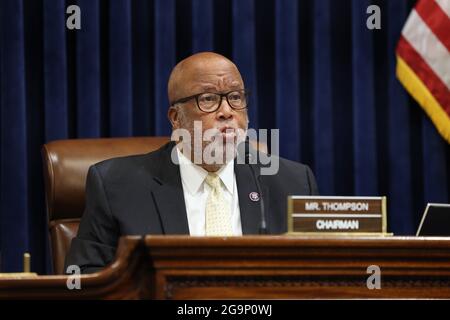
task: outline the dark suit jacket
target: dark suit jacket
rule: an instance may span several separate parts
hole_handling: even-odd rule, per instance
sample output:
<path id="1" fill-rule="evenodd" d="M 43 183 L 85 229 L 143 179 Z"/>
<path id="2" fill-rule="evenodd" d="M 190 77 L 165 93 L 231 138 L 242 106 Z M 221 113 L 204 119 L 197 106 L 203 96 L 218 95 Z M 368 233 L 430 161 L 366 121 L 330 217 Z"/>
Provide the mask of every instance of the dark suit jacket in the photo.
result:
<path id="1" fill-rule="evenodd" d="M 68 265 L 78 265 L 84 273 L 97 271 L 111 262 L 114 258 L 119 237 L 123 235 L 134 235 L 189 234 L 189 230 L 179 166 L 173 163 L 170 156 L 174 143 L 169 143 L 158 150 L 147 154 L 110 159 L 91 166 L 88 173 L 86 187 L 86 205 L 77 236 L 72 241 L 70 250 L 66 259 L 66 269 Z M 264 201 L 268 230 L 269 234 L 281 234 L 287 231 L 287 195 L 317 195 L 317 187 L 312 171 L 305 165 L 280 158 L 278 174 L 271 176 L 261 176 L 260 180 Z M 258 234 L 260 222 L 260 203 L 249 200 L 249 194 L 258 190 L 248 164 L 235 164 L 235 172 L 239 201 L 243 235 Z"/>

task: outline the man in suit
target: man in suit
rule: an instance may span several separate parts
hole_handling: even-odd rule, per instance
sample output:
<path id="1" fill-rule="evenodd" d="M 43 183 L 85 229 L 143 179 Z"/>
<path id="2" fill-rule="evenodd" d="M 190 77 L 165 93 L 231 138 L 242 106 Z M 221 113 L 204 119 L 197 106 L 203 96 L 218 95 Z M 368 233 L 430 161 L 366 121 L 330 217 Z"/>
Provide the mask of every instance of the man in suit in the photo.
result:
<path id="1" fill-rule="evenodd" d="M 242 78 L 235 64 L 223 56 L 208 51 L 188 57 L 176 65 L 171 74 L 168 84 L 169 107 L 168 116 L 174 131 L 183 130 L 194 136 L 196 132 L 194 121 L 201 125 L 200 133 L 204 134 L 209 130 L 215 130 L 214 139 L 225 144 L 219 146 L 223 152 L 221 161 L 205 161 L 205 152 L 213 139 L 195 145 L 193 140 L 182 139 L 178 144 L 171 142 L 156 151 L 147 154 L 111 159 L 95 164 L 89 169 L 86 186 L 86 205 L 77 236 L 73 240 L 66 261 L 66 265 L 79 265 L 83 273 L 98 271 L 114 259 L 119 238 L 123 235 L 170 234 L 189 234 L 193 236 L 237 236 L 258 233 L 261 225 L 261 196 L 265 204 L 264 214 L 267 224 L 267 234 L 281 234 L 287 231 L 287 196 L 292 194 L 299 195 L 317 195 L 317 187 L 313 173 L 307 166 L 278 157 L 278 172 L 273 175 L 261 175 L 259 179 L 261 188 L 260 194 L 250 166 L 257 170 L 262 166 L 255 164 L 242 164 L 235 160 L 236 154 L 225 148 L 226 142 L 239 143 L 242 139 L 242 132 L 246 132 L 248 123 L 247 106 L 247 95 Z M 200 161 L 192 161 L 196 155 L 200 157 Z"/>

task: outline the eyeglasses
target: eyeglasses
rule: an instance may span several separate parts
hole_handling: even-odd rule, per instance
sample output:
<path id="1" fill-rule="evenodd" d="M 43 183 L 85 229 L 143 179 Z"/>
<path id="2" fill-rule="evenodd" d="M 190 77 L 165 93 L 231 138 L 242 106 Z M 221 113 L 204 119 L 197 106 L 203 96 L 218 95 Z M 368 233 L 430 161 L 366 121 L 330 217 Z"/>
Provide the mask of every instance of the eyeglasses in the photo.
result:
<path id="1" fill-rule="evenodd" d="M 184 103 L 192 99 L 196 98 L 197 107 L 202 111 L 206 113 L 211 113 L 217 111 L 222 102 L 222 98 L 225 97 L 230 107 L 235 110 L 241 110 L 247 108 L 247 102 L 249 93 L 244 90 L 236 90 L 225 93 L 211 93 L 207 92 L 194 95 L 188 97 L 182 98 L 171 103 L 172 107 L 173 106 L 180 103 Z"/>

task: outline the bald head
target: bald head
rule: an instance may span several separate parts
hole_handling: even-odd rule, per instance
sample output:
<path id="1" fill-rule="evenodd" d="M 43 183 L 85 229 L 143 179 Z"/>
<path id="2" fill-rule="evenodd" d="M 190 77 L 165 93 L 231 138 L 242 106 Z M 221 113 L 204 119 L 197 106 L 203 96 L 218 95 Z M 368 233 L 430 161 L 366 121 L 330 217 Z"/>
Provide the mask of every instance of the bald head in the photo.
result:
<path id="1" fill-rule="evenodd" d="M 244 85 L 242 78 L 235 64 L 227 58 L 219 54 L 211 52 L 201 52 L 188 57 L 177 64 L 172 71 L 168 83 L 168 94 L 169 102 L 171 103 L 181 98 L 203 92 L 206 90 L 220 92 L 222 87 L 227 86 L 231 86 L 243 89 Z"/>
<path id="2" fill-rule="evenodd" d="M 168 95 L 171 105 L 168 109 L 168 118 L 171 123 L 175 139 L 179 138 L 183 150 L 187 150 L 189 159 L 203 159 L 199 165 L 204 169 L 211 172 L 217 171 L 227 161 L 211 162 L 203 158 L 206 148 L 211 145 L 215 155 L 230 155 L 234 157 L 236 153 L 234 149 L 236 145 L 244 139 L 248 124 L 248 117 L 245 98 L 241 95 L 245 88 L 242 78 L 235 64 L 222 55 L 210 52 L 201 52 L 193 55 L 183 60 L 175 66 L 170 76 L 168 84 Z M 237 108 L 230 103 L 228 94 L 224 100 L 222 95 L 215 111 L 207 112 L 200 108 L 198 100 L 192 98 L 203 93 L 212 93 L 221 94 L 234 92 L 233 98 L 236 99 L 237 94 L 245 104 L 244 108 Z M 201 99 L 206 99 L 217 96 L 207 94 Z M 214 133 L 210 140 L 202 138 Z M 208 100 L 202 100 L 204 104 Z M 182 131 L 182 137 L 178 136 Z M 202 131 L 200 136 L 198 130 Z"/>

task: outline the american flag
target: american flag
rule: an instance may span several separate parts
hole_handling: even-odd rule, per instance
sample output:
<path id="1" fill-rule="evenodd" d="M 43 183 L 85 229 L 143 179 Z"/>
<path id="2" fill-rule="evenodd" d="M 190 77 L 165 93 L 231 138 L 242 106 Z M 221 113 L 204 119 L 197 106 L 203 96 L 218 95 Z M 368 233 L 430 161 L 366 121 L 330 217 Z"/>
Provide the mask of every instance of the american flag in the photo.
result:
<path id="1" fill-rule="evenodd" d="M 423 108 L 435 125 L 442 136 L 450 143 L 450 34 L 450 0 L 419 0 L 410 14 L 402 31 L 396 51 L 397 59 L 397 77 L 406 89 Z"/>

